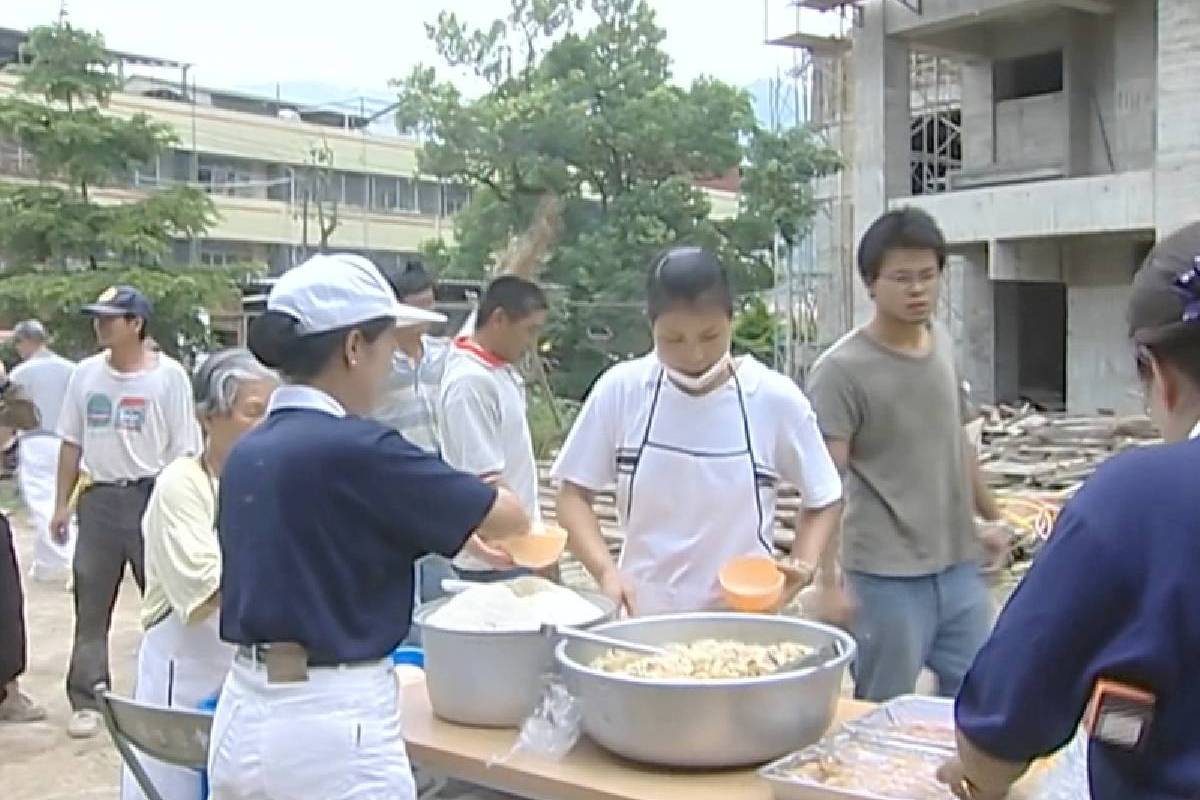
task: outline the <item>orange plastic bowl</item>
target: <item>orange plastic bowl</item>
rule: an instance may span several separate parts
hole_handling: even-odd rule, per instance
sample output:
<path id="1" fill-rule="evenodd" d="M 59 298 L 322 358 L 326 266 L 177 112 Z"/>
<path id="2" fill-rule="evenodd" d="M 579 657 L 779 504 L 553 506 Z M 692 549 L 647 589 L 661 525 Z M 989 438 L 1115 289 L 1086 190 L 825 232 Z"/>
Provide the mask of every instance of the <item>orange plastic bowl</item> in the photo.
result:
<path id="1" fill-rule="evenodd" d="M 535 525 L 528 535 L 501 540 L 496 545 L 508 553 L 514 562 L 519 566 L 531 569 L 541 569 L 556 563 L 564 551 L 567 540 L 567 531 L 555 525 Z"/>
<path id="2" fill-rule="evenodd" d="M 725 602 L 735 611 L 759 613 L 773 610 L 782 598 L 785 577 L 771 558 L 757 556 L 735 558 L 723 565 L 719 572 L 719 580 Z"/>

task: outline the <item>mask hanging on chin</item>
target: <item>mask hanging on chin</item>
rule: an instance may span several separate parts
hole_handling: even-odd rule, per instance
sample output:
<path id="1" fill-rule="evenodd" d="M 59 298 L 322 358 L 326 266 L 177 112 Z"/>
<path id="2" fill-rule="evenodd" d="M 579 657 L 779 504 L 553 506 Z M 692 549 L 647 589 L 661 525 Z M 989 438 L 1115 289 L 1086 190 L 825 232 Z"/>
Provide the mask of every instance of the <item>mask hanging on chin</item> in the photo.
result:
<path id="1" fill-rule="evenodd" d="M 730 354 L 726 353 L 701 375 L 693 376 L 685 374 L 668 366 L 659 359 L 666 375 L 677 387 L 691 394 L 704 394 L 716 388 L 727 380 L 730 373 L 734 368 L 734 363 Z"/>

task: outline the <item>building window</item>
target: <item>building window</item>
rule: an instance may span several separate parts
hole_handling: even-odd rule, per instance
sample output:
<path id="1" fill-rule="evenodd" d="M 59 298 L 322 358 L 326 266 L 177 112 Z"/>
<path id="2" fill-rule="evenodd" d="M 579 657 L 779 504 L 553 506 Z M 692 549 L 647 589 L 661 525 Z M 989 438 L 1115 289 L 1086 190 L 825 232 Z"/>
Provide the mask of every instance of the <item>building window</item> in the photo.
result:
<path id="1" fill-rule="evenodd" d="M 229 196 L 252 196 L 253 192 L 248 185 L 254 180 L 249 170 L 232 164 L 224 163 L 206 163 L 202 161 L 197 168 L 197 180 L 203 189 L 211 194 L 217 194 Z"/>
<path id="2" fill-rule="evenodd" d="M 356 207 L 368 207 L 368 191 L 369 187 L 368 176 L 361 174 L 348 172 L 343 174 L 344 184 L 344 202 L 348 205 Z"/>
<path id="3" fill-rule="evenodd" d="M 441 189 L 439 183 L 425 180 L 420 180 L 417 185 L 418 189 L 418 212 L 423 215 L 432 216 L 438 215 L 442 206 Z"/>
<path id="4" fill-rule="evenodd" d="M 1064 87 L 1064 68 L 1063 51 L 1057 51 L 1011 59 L 997 60 L 994 65 L 994 101 L 999 102 L 1061 92 Z"/>
<path id="5" fill-rule="evenodd" d="M 444 216 L 452 216 L 458 213 L 467 203 L 469 199 L 469 193 L 466 187 L 460 184 L 446 184 L 442 186 L 443 192 L 443 203 L 442 212 Z"/>

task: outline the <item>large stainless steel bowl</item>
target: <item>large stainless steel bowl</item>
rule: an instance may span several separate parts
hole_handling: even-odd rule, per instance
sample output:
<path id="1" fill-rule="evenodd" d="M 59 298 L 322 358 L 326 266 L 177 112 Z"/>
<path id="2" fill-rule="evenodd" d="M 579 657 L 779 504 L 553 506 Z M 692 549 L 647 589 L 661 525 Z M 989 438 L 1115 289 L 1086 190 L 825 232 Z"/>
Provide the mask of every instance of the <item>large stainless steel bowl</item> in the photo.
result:
<path id="1" fill-rule="evenodd" d="M 426 681 L 432 710 L 438 717 L 454 723 L 484 727 L 518 727 L 536 706 L 540 696 L 543 675 L 557 671 L 554 656 L 555 639 L 544 636 L 539 632 L 467 632 L 436 627 L 427 621 L 451 598 L 444 598 L 419 607 L 413 621 L 419 626 L 425 661 Z M 617 609 L 612 600 L 599 593 L 583 591 L 582 595 L 600 609 L 591 625 L 614 618 Z"/>
<path id="2" fill-rule="evenodd" d="M 627 620 L 597 626 L 594 631 L 637 642 L 658 645 L 714 639 L 766 645 L 792 641 L 820 648 L 837 641 L 840 654 L 813 671 L 720 681 L 642 679 L 604 672 L 590 666 L 604 651 L 604 647 L 578 641 L 564 641 L 557 646 L 556 656 L 569 690 L 581 701 L 584 732 L 604 748 L 631 760 L 662 766 L 686 768 L 727 768 L 761 764 L 818 741 L 833 720 L 846 668 L 855 654 L 854 640 L 842 630 L 790 617 L 728 613 L 695 613 Z"/>

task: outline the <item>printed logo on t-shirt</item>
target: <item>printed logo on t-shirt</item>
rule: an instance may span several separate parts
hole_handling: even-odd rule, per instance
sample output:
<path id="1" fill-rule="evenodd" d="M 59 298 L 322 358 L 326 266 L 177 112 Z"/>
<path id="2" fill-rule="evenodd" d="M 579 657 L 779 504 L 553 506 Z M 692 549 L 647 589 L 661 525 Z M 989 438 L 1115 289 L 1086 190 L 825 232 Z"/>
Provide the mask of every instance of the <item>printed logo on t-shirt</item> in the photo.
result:
<path id="1" fill-rule="evenodd" d="M 141 433 L 146 419 L 147 399 L 139 397 L 126 397 L 121 399 L 118 405 L 115 426 L 119 430 Z"/>
<path id="2" fill-rule="evenodd" d="M 98 393 L 88 395 L 86 403 L 86 411 L 87 427 L 92 428 L 110 427 L 112 420 L 112 402 L 108 396 Z"/>

